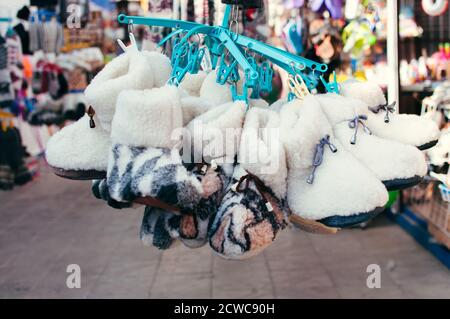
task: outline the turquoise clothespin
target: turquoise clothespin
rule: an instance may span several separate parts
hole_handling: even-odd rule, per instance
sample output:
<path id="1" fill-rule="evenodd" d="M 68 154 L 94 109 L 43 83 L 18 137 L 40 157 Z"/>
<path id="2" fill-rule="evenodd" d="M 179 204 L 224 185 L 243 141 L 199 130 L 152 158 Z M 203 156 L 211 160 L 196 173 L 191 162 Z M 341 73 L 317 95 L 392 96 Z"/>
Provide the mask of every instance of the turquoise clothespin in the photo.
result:
<path id="1" fill-rule="evenodd" d="M 333 71 L 333 82 L 329 82 L 327 83 L 323 76 L 320 76 L 320 79 L 323 84 L 325 88 L 328 93 L 334 93 L 339 94 L 339 86 L 337 82 L 337 80 L 336 71 Z"/>

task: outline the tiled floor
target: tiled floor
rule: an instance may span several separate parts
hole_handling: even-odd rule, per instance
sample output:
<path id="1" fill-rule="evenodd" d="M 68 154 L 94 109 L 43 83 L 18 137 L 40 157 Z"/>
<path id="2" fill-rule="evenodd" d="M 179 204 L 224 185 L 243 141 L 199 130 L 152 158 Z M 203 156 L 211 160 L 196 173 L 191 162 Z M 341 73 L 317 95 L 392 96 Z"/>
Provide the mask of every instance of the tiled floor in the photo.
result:
<path id="1" fill-rule="evenodd" d="M 397 226 L 380 217 L 366 230 L 357 229 L 342 231 L 335 236 L 312 235 L 293 229 L 286 230 L 275 243 L 261 255 L 246 261 L 227 261 L 214 256 L 207 246 L 197 250 L 191 250 L 181 246 L 165 252 L 142 246 L 137 235 L 143 209 L 115 211 L 91 196 L 89 182 L 65 181 L 45 172 L 38 180 L 14 191 L 0 193 L 0 298 L 224 298 L 349 298 L 353 297 L 372 298 L 450 298 L 450 271 L 440 263 Z M 376 263 L 381 266 L 381 289 L 370 289 L 366 287 L 367 265 Z M 81 289 L 69 289 L 66 285 L 68 264 L 78 264 L 81 268 Z"/>

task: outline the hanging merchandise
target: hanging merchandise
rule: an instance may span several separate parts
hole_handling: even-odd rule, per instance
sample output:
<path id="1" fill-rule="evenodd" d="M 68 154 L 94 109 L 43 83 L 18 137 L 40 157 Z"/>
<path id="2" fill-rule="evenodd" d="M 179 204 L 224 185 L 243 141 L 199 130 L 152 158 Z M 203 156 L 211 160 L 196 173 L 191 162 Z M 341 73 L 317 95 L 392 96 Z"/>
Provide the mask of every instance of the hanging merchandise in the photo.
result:
<path id="1" fill-rule="evenodd" d="M 388 190 L 399 190 L 419 183 L 426 173 L 427 167 L 424 156 L 420 151 L 436 142 L 438 135 L 426 119 L 406 118 L 393 114 L 393 105 L 387 105 L 381 92 L 371 84 L 337 83 L 335 72 L 328 81 L 328 66 L 280 49 L 239 33 L 239 21 L 243 14 L 235 4 L 255 6 L 260 2 L 232 1 L 235 6 L 225 5 L 223 21 L 219 27 L 194 22 L 148 17 L 119 15 L 118 22 L 129 25 L 130 47 L 118 41 L 124 52 L 109 63 L 95 77 L 84 92 L 88 110 L 84 117 L 54 135 L 47 144 L 46 159 L 55 173 L 63 178 L 92 181 L 92 194 L 114 208 L 125 209 L 139 205 L 146 205 L 140 231 L 141 242 L 162 249 L 169 249 L 180 243 L 193 249 L 208 244 L 215 253 L 226 259 L 245 259 L 258 255 L 268 247 L 290 223 L 310 232 L 332 234 L 343 228 L 366 222 L 381 212 L 388 201 Z M 139 25 L 175 29 L 158 44 L 172 47 L 170 58 L 158 52 L 139 51 L 133 32 L 133 25 Z M 260 97 L 273 92 L 274 66 L 288 73 L 285 82 L 290 91 L 288 99 L 278 100 L 270 106 Z M 330 44 L 333 27 L 322 20 L 314 51 L 329 61 L 335 54 L 327 54 L 326 46 Z M 409 141 L 396 131 L 412 130 L 410 124 L 418 122 L 423 129 Z M 322 1 L 320 5 L 337 5 L 342 2 Z M 304 23 L 295 19 L 295 32 L 299 37 L 298 24 Z M 316 94 L 320 85 L 329 93 Z M 291 48 L 298 54 L 297 41 Z"/>
<path id="2" fill-rule="evenodd" d="M 31 19 L 29 27 L 30 47 L 30 51 L 34 52 L 38 50 L 41 50 L 46 53 L 59 53 L 64 44 L 64 34 L 62 25 L 57 20 L 55 12 L 44 9 L 40 9 L 31 15 Z"/>
<path id="3" fill-rule="evenodd" d="M 14 92 L 12 84 L 11 76 L 10 71 L 8 67 L 8 49 L 6 41 L 1 35 L 0 38 L 0 108 L 10 108 L 13 106 L 14 96 Z"/>
<path id="4" fill-rule="evenodd" d="M 421 3 L 422 7 L 425 12 L 426 13 L 431 16 L 437 16 L 441 15 L 447 10 L 448 6 L 448 0 L 422 0 Z"/>
<path id="5" fill-rule="evenodd" d="M 343 5 L 342 0 L 311 0 L 313 1 L 309 1 L 310 8 L 315 12 L 319 12 L 328 11 L 330 14 L 334 19 L 338 19 L 342 18 L 342 13 Z"/>

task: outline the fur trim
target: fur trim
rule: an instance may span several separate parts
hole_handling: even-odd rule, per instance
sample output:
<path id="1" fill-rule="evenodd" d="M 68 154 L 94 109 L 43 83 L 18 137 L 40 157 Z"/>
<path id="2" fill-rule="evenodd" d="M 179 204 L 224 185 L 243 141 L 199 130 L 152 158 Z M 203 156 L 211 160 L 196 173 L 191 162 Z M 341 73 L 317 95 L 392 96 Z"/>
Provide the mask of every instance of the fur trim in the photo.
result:
<path id="1" fill-rule="evenodd" d="M 51 166 L 68 170 L 91 170 L 106 171 L 108 162 L 108 154 L 110 146 L 109 134 L 98 124 L 98 118 L 94 116 L 94 120 L 97 124 L 95 128 L 90 128 L 89 122 L 90 118 L 87 114 L 78 121 L 64 128 L 52 136 L 48 142 L 46 150 L 46 157 L 47 161 Z"/>
<path id="2" fill-rule="evenodd" d="M 203 99 L 199 97 L 188 96 L 181 98 L 181 104 L 183 115 L 183 126 L 185 126 L 191 122 L 195 118 L 204 113 L 213 107 L 213 104 L 208 100 Z"/>
<path id="3" fill-rule="evenodd" d="M 232 102 L 232 97 L 230 85 L 228 84 L 221 85 L 216 82 L 217 72 L 214 70 L 209 73 L 204 80 L 200 90 L 200 97 L 210 100 L 214 105 L 219 105 L 227 103 Z"/>
<path id="4" fill-rule="evenodd" d="M 183 126 L 182 119 L 181 102 L 178 89 L 173 86 L 163 86 L 165 87 L 139 91 L 135 90 L 124 91 L 118 96 L 117 109 L 112 124 L 112 131 L 111 136 L 113 143 L 116 143 L 130 146 L 171 148 L 179 142 L 181 136 L 173 136 L 175 130 Z"/>
<path id="5" fill-rule="evenodd" d="M 199 97 L 200 95 L 200 91 L 203 83 L 207 76 L 207 73 L 203 71 L 198 72 L 200 73 L 194 74 L 187 73 L 183 81 L 181 82 L 180 87 L 181 88 L 187 91 L 189 95 Z"/>
<path id="6" fill-rule="evenodd" d="M 130 51 L 119 56 L 106 65 L 97 75 L 86 89 L 85 92 L 87 102 L 94 108 L 102 126 L 105 130 L 110 131 L 111 127 L 111 122 L 114 115 L 117 99 L 119 94 L 122 90 L 131 89 L 141 90 L 147 88 L 152 88 L 154 83 L 153 72 L 150 65 L 144 55 L 137 52 Z"/>
<path id="7" fill-rule="evenodd" d="M 239 154 L 239 162 L 244 169 L 261 179 L 267 187 L 271 188 L 272 190 L 279 199 L 284 199 L 286 194 L 286 184 L 287 172 L 285 152 L 280 139 L 280 119 L 278 114 L 267 109 L 257 108 L 252 108 L 247 112 L 242 133 Z"/>
<path id="8" fill-rule="evenodd" d="M 385 139 L 366 133 L 361 126 L 359 127 L 356 144 L 351 144 L 350 141 L 354 133 L 354 129 L 350 129 L 346 121 L 335 126 L 334 131 L 336 138 L 340 141 L 344 148 L 369 169 L 373 172 L 378 179 L 382 181 L 388 181 L 396 179 L 405 179 L 417 176 L 424 176 L 427 172 L 427 166 L 424 154 L 415 147 L 397 142 Z"/>
<path id="9" fill-rule="evenodd" d="M 169 79 L 172 71 L 171 63 L 169 58 L 165 55 L 155 51 L 142 51 L 143 56 L 145 57 L 148 64 L 151 67 L 154 81 L 154 87 L 161 87 L 165 85 Z M 147 85 L 143 88 L 153 88 Z"/>
<path id="10" fill-rule="evenodd" d="M 244 102 L 239 101 L 228 103 L 215 107 L 191 121 L 187 126 L 191 136 L 192 148 L 195 162 L 200 162 L 204 159 L 214 159 L 218 164 L 233 163 L 237 152 L 240 139 L 241 130 L 235 130 L 242 128 L 245 116 L 246 106 Z"/>
<path id="11" fill-rule="evenodd" d="M 368 111 L 362 102 L 355 99 L 342 97 L 335 94 L 326 94 L 317 96 L 323 111 L 332 125 L 334 134 L 343 146 L 363 164 L 374 173 L 376 177 L 382 181 L 389 181 L 395 179 L 402 179 L 425 175 L 427 170 L 425 159 L 423 154 L 414 147 L 396 142 L 383 139 L 365 132 L 361 124 L 358 124 L 358 130 L 355 144 L 350 144 L 355 133 L 355 129 L 349 127 L 349 120 L 358 115 L 367 115 Z"/>
<path id="12" fill-rule="evenodd" d="M 354 98 L 362 101 L 369 107 L 374 107 L 387 104 L 386 99 L 382 90 L 376 83 L 372 82 L 347 81 L 339 84 L 340 93 L 342 96 Z"/>
<path id="13" fill-rule="evenodd" d="M 376 136 L 383 138 L 400 142 L 406 144 L 412 145 L 417 147 L 439 139 L 440 133 L 438 125 L 433 121 L 429 119 L 415 115 L 405 114 L 390 114 L 389 119 L 389 123 L 385 123 L 384 118 L 386 113 L 382 111 L 376 114 L 369 112 L 367 125 Z"/>
<path id="14" fill-rule="evenodd" d="M 285 146 L 288 166 L 288 186 L 287 195 L 288 203 L 293 213 L 307 219 L 317 220 L 335 215 L 348 216 L 371 211 L 378 207 L 385 205 L 388 199 L 387 191 L 381 182 L 366 168 L 352 157 L 334 137 L 331 127 L 326 117 L 321 110 L 317 97 L 312 95 L 305 98 L 303 102 L 295 100 L 285 105 L 280 111 L 281 117 L 282 139 Z M 330 135 L 330 142 L 336 146 L 338 150 L 335 154 L 328 147 L 324 148 L 323 163 L 316 169 L 315 178 L 313 184 L 308 184 L 307 180 L 313 169 L 312 164 L 317 143 L 326 135 Z"/>
<path id="15" fill-rule="evenodd" d="M 337 124 L 343 121 L 349 120 L 354 118 L 358 115 L 367 115 L 368 111 L 367 107 L 362 101 L 352 98 L 348 98 L 332 93 L 327 94 L 320 94 L 316 95 L 317 98 L 321 106 L 323 111 L 331 125 L 333 127 Z"/>

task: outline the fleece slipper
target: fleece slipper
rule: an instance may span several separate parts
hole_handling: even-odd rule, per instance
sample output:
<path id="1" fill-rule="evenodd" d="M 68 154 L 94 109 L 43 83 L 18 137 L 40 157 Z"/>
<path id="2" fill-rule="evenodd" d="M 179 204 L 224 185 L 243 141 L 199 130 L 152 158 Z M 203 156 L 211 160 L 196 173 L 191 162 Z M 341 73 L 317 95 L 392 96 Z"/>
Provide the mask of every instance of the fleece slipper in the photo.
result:
<path id="1" fill-rule="evenodd" d="M 163 86 L 165 87 L 142 91 L 132 90 L 123 91 L 118 98 L 116 111 L 112 124 L 111 138 L 112 144 L 108 166 L 107 182 L 111 197 L 118 201 L 133 201 L 139 198 L 155 199 L 180 210 L 191 211 L 199 202 L 203 195 L 201 182 L 183 166 L 180 151 L 183 122 L 183 115 L 179 88 L 172 86 Z"/>
<path id="2" fill-rule="evenodd" d="M 317 96 L 310 95 L 302 101 L 294 100 L 284 105 L 280 111 L 281 119 L 281 136 L 286 152 L 288 172 L 287 185 L 287 201 L 293 215 L 297 215 L 303 219 L 316 221 L 330 227 L 344 228 L 368 220 L 388 202 L 388 194 L 384 186 L 373 173 L 358 161 L 348 152 L 335 137 L 331 125 L 321 108 Z M 309 227 L 313 229 L 318 227 Z"/>
<path id="3" fill-rule="evenodd" d="M 367 125 L 373 133 L 376 136 L 410 145 L 415 146 L 421 150 L 425 150 L 435 146 L 439 138 L 440 134 L 438 126 L 433 120 L 420 116 L 409 114 L 396 114 L 395 109 L 395 104 L 389 106 L 380 87 L 375 83 L 367 82 L 349 81 L 340 84 L 340 94 L 344 96 L 358 99 L 362 101 L 366 104 L 369 111 L 367 115 Z"/>
<path id="4" fill-rule="evenodd" d="M 363 102 L 359 100 L 345 97 L 335 94 L 319 94 L 317 98 L 333 129 L 334 135 L 348 152 L 374 173 L 377 178 L 384 183 L 388 190 L 397 190 L 412 186 L 420 182 L 427 172 L 427 166 L 424 154 L 415 147 L 392 140 L 385 139 L 374 135 L 367 125 L 368 111 Z"/>
<path id="5" fill-rule="evenodd" d="M 49 141 L 46 152 L 47 161 L 57 175 L 67 178 L 81 180 L 101 179 L 106 176 L 108 153 L 110 142 L 109 136 L 111 123 L 115 111 L 117 96 L 122 90 L 151 88 L 154 84 L 154 74 L 152 69 L 156 60 L 154 56 L 148 57 L 137 50 L 137 46 L 134 42 L 130 47 L 125 48 L 125 53 L 119 56 L 106 65 L 103 70 L 99 72 L 85 91 L 85 97 L 89 107 L 87 114 L 77 122 L 64 128 L 53 136 Z"/>
<path id="6" fill-rule="evenodd" d="M 279 128 L 280 122 L 278 114 L 267 109 L 261 108 L 252 108 L 247 112 L 241 138 L 238 160 L 240 164 L 235 167 L 232 181 L 211 226 L 210 233 L 210 246 L 219 256 L 229 259 L 245 259 L 259 254 L 275 240 L 279 232 L 287 226 L 287 215 L 285 205 L 287 171 L 284 150 L 279 139 Z"/>

